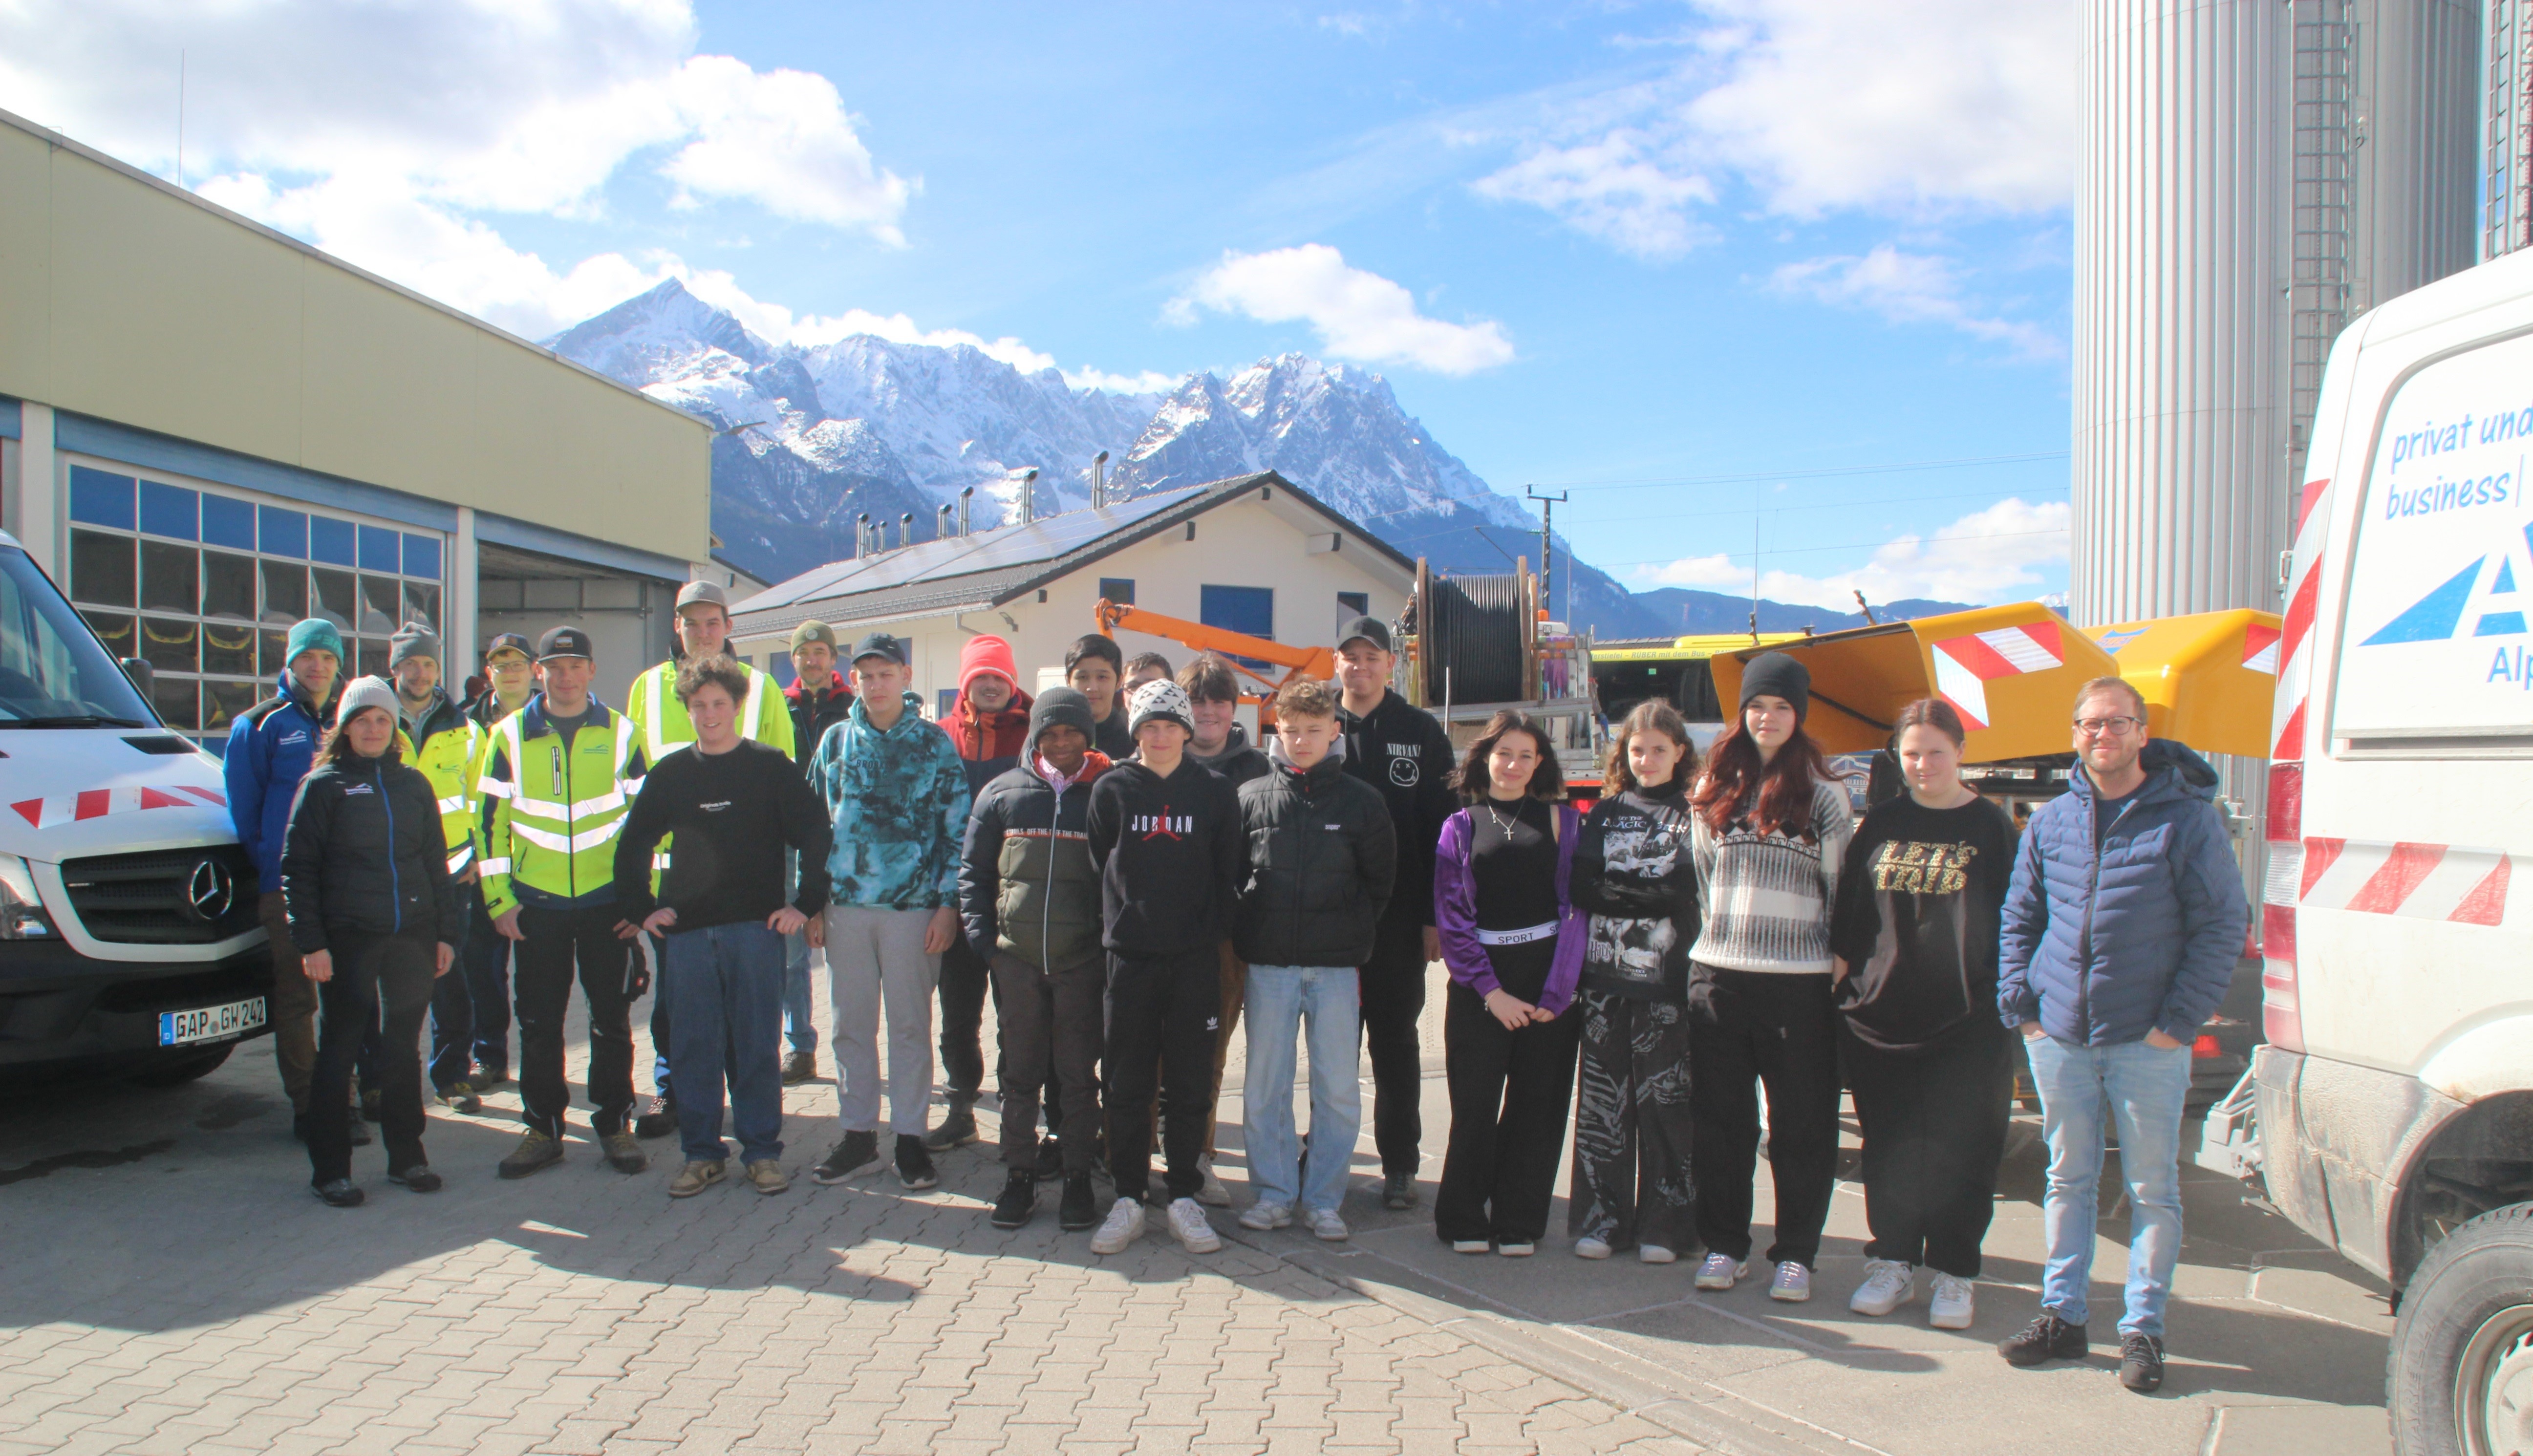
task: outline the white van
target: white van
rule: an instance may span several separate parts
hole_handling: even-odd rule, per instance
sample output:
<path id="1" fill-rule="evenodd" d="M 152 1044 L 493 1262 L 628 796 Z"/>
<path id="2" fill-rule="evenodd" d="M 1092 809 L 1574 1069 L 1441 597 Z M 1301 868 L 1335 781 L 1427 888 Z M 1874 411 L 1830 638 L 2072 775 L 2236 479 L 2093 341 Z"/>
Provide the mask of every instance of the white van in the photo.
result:
<path id="1" fill-rule="evenodd" d="M 218 1067 L 238 1042 L 267 1029 L 271 962 L 258 916 L 256 871 L 232 832 L 219 762 L 162 727 L 141 691 L 16 540 L 0 532 L 0 1078 L 70 1070 L 119 1072 L 158 1083 L 186 1080 Z"/>
<path id="2" fill-rule="evenodd" d="M 2400 1310 L 2387 1379 L 2397 1448 L 2404 1453 L 2519 1451 L 2533 1428 L 2533 253 L 2496 261 L 2401 297 L 2356 320 L 2338 339 L 2327 368 L 2289 559 L 2267 808 L 2268 858 L 2262 922 L 2267 1041 L 2254 1062 L 2262 1169 L 2271 1200 L 2307 1231 L 2393 1284 Z"/>

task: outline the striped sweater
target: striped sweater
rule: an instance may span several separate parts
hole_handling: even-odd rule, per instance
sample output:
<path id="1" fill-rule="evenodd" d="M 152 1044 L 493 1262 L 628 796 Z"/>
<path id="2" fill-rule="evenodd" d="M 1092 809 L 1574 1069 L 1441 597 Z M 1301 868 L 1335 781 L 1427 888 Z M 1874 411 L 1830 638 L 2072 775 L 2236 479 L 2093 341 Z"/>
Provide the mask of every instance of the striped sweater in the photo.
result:
<path id="1" fill-rule="evenodd" d="M 1704 916 L 1699 936 L 1690 954 L 1693 961 L 1724 969 L 1786 974 L 1828 973 L 1832 968 L 1829 929 L 1840 864 L 1853 834 L 1853 819 L 1845 787 L 1834 782 L 1815 785 L 1808 841 L 1781 833 L 1761 835 L 1745 820 L 1738 820 L 1719 836 L 1699 817 L 1692 830 L 1691 847 Z"/>

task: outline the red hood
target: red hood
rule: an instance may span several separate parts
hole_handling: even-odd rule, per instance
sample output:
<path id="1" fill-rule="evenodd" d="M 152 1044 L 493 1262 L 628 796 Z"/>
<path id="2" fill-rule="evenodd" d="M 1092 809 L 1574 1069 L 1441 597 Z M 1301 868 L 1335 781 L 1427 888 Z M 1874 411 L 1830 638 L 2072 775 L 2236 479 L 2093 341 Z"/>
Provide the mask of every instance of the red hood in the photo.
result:
<path id="1" fill-rule="evenodd" d="M 1027 749 L 1029 721 L 1033 699 L 1029 694 L 1017 690 L 1005 708 L 990 714 L 979 714 L 963 690 L 944 726 L 963 759 L 976 761 L 1018 757 Z"/>
<path id="2" fill-rule="evenodd" d="M 842 672 L 831 670 L 822 695 L 852 697 L 852 691 Z M 792 685 L 784 689 L 786 697 L 795 703 L 799 701 L 803 691 L 809 684 L 808 679 L 804 677 L 795 680 Z"/>

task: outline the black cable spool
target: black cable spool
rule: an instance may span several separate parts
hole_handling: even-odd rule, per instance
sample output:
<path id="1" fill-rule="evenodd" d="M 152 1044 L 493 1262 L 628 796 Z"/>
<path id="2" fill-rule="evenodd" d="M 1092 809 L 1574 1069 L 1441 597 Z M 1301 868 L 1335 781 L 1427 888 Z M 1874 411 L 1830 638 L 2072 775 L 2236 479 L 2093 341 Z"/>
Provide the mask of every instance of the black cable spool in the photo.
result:
<path id="1" fill-rule="evenodd" d="M 1455 704 L 1512 702 L 1524 697 L 1520 579 L 1508 574 L 1430 578 L 1431 601 L 1422 605 L 1418 626 L 1425 659 L 1428 702 L 1440 706 L 1445 699 L 1444 670 L 1449 669 L 1448 697 Z"/>

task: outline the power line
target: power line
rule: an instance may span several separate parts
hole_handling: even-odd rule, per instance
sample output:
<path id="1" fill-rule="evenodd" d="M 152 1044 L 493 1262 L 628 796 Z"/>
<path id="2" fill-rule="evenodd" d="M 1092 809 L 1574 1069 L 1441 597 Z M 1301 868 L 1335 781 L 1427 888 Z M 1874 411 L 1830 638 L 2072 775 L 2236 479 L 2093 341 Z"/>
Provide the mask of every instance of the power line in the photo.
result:
<path id="1" fill-rule="evenodd" d="M 1922 544 L 1939 541 L 1982 542 L 2037 536 L 2059 536 L 2068 534 L 2066 527 L 2057 529 L 1983 535 L 1973 537 L 1901 537 L 1883 541 L 1830 546 L 1762 551 L 1754 553 L 1762 559 L 1775 556 L 1875 549 L 1914 540 Z M 1666 557 L 1641 560 L 1600 563 L 1605 566 L 1626 566 L 1644 564 L 1665 564 L 1679 557 Z M 1735 553 L 1724 553 L 1729 562 Z"/>
<path id="2" fill-rule="evenodd" d="M 1593 491 L 1638 489 L 1668 486 L 1719 485 L 1785 480 L 1812 479 L 1896 473 L 1957 467 L 2070 459 L 2070 451 L 2057 451 L 1886 463 L 1864 466 L 1794 471 L 1756 472 L 1715 476 L 1567 484 L 1561 489 Z"/>
<path id="3" fill-rule="evenodd" d="M 1991 490 L 1911 497 L 1876 497 L 1865 500 L 1832 501 L 1783 506 L 1769 505 L 1758 508 L 1767 514 L 1809 510 L 1850 509 L 1870 506 L 1895 505 L 1961 499 L 1993 497 L 1997 493 Z M 1574 524 L 1621 524 L 1638 521 L 1673 520 L 1740 516 L 1753 513 L 1750 507 L 1731 510 L 1652 514 L 1633 513 L 1601 517 L 1584 517 Z"/>

